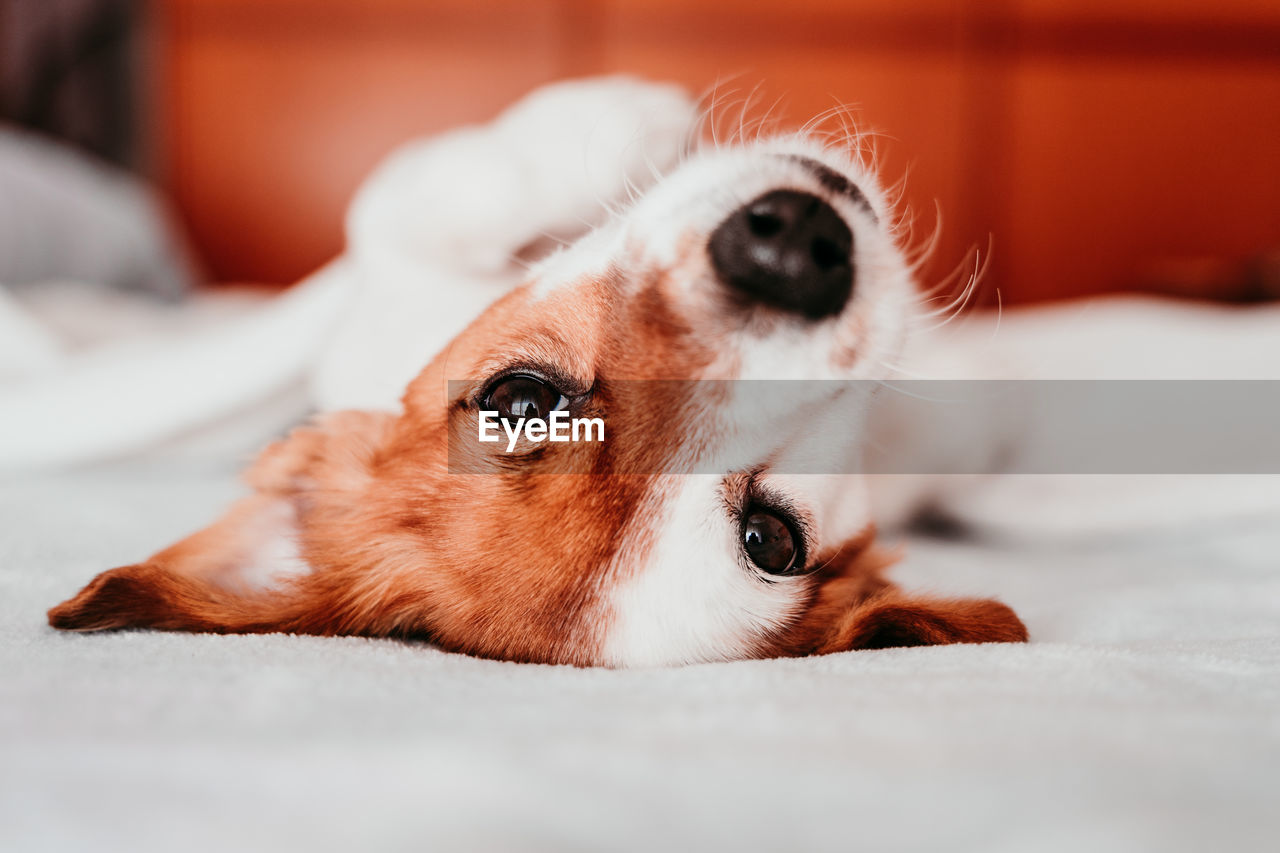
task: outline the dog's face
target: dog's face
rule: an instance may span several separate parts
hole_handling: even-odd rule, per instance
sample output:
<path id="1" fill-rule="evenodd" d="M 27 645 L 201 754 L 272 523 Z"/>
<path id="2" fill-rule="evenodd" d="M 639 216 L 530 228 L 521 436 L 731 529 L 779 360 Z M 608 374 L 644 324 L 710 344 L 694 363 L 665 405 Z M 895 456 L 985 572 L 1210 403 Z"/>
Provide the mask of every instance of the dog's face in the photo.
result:
<path id="1" fill-rule="evenodd" d="M 940 642 L 1026 639 L 1013 612 L 994 602 L 908 599 L 881 578 L 862 481 L 849 474 L 801 473 L 814 453 L 857 456 L 868 403 L 864 385 L 793 381 L 766 386 L 750 381 L 876 378 L 897 355 L 914 297 L 909 272 L 887 224 L 891 212 L 876 185 L 855 164 L 807 143 L 781 140 L 699 156 L 685 164 L 616 220 L 544 262 L 523 286 L 493 305 L 423 370 L 405 393 L 403 415 L 340 413 L 266 450 L 249 477 L 257 491 L 212 527 L 143 563 L 101 575 L 75 598 L 50 612 L 53 625 L 74 630 L 132 626 L 228 631 L 287 631 L 419 636 L 450 649 L 514 660 L 621 666 L 676 663 Z M 604 422 L 603 441 L 478 441 L 480 412 L 494 412 L 509 425 L 557 412 Z M 805 432 L 843 435 L 841 446 L 814 448 Z M 829 459 L 829 472 L 850 470 L 843 459 Z"/>

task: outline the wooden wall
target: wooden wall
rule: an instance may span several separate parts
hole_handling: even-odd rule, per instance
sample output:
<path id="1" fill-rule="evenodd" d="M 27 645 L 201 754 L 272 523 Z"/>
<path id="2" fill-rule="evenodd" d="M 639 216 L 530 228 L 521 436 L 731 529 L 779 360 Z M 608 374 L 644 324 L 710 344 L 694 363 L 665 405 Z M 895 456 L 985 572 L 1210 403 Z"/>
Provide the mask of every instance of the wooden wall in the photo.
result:
<path id="1" fill-rule="evenodd" d="M 156 0 L 162 12 L 158 103 L 165 177 L 213 274 L 223 280 L 291 282 L 340 250 L 343 206 L 360 179 L 383 154 L 406 138 L 489 116 L 533 86 L 558 77 L 620 71 L 679 81 L 700 92 L 715 86 L 728 99 L 754 92 L 753 109 L 794 125 L 838 103 L 855 105 L 858 125 L 879 132 L 887 180 L 907 176 L 906 197 L 924 239 L 941 211 L 942 236 L 930 279 L 964 261 L 973 247 L 994 248 L 987 291 L 1009 303 L 1120 289 L 1156 289 L 1237 299 L 1257 285 L 1259 255 L 1280 250 L 1280 4 L 1267 0 L 796 0 L 762 3 L 739 0 Z"/>

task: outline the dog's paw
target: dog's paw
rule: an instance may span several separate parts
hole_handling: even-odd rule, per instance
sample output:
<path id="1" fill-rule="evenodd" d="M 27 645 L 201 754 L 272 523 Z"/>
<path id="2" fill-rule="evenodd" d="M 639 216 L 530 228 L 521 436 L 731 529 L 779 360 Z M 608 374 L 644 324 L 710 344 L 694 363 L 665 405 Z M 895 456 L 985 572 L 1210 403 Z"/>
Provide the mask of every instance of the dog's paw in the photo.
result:
<path id="1" fill-rule="evenodd" d="M 554 203 L 540 212 L 552 229 L 581 228 L 581 218 L 597 221 L 603 204 L 624 201 L 630 190 L 646 190 L 660 173 L 677 164 L 696 122 L 696 105 L 684 90 L 672 84 L 659 84 L 621 75 L 562 82 L 537 89 L 504 113 L 494 125 L 513 153 L 518 151 L 537 198 Z"/>
<path id="2" fill-rule="evenodd" d="M 642 189 L 676 162 L 696 121 L 696 104 L 681 88 L 624 77 L 607 77 L 556 83 L 537 89 L 486 125 L 469 127 L 409 144 L 392 155 L 362 185 L 347 215 L 348 242 L 358 261 L 386 266 L 425 265 L 492 275 L 511 268 L 514 255 L 546 235 L 567 239 L 575 237 L 607 216 L 608 206 L 625 200 L 631 188 Z"/>

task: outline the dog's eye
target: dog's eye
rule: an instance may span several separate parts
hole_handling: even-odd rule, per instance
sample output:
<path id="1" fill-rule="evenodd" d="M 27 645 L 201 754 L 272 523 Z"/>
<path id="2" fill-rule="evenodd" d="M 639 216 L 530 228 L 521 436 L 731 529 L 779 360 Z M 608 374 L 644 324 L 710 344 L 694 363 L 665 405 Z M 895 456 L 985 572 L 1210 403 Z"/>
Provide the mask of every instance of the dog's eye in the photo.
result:
<path id="1" fill-rule="evenodd" d="M 747 556 L 756 567 L 765 572 L 776 575 L 790 575 L 799 574 L 803 568 L 800 543 L 792 527 L 775 513 L 756 507 L 747 513 L 743 526 L 743 546 Z"/>
<path id="2" fill-rule="evenodd" d="M 551 412 L 563 406 L 567 402 L 562 394 L 540 379 L 525 375 L 518 375 L 506 378 L 497 383 L 488 393 L 485 400 L 485 410 L 498 412 L 499 417 L 513 422 L 523 419 L 536 418 L 546 420 Z"/>

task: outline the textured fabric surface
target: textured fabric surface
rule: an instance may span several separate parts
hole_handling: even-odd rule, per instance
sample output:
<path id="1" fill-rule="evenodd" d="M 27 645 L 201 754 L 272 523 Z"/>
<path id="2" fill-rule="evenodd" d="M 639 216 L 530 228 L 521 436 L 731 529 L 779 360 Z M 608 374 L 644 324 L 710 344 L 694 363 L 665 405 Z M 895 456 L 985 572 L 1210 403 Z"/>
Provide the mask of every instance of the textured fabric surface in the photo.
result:
<path id="1" fill-rule="evenodd" d="M 61 635 L 44 626 L 44 612 L 103 568 L 137 560 L 208 520 L 240 489 L 228 475 L 135 467 L 4 484 L 0 495 L 0 850 L 507 850 L 789 849 L 890 850 L 1273 850 L 1280 824 L 1280 530 L 1259 523 L 1053 549 L 914 540 L 896 577 L 908 586 L 1001 596 L 1023 615 L 1035 640 L 1027 646 L 952 646 L 641 671 L 580 670 L 475 660 L 400 642 L 282 636 L 232 637 L 133 632 L 98 635 Z"/>

